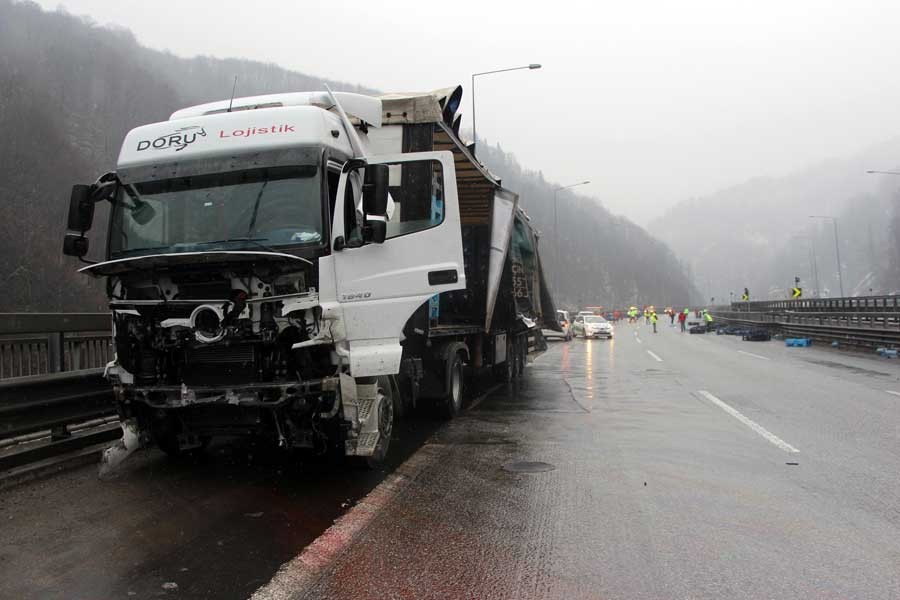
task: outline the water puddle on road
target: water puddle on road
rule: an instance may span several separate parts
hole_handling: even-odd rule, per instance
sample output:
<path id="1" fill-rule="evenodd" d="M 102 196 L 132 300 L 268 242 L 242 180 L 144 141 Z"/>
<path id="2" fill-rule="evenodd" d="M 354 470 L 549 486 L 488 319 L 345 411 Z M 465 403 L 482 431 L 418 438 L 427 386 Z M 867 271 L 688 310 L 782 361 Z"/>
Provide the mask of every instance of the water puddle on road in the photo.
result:
<path id="1" fill-rule="evenodd" d="M 872 375 L 884 377 L 891 377 L 891 373 L 880 372 L 844 364 L 832 361 L 816 359 L 804 359 L 806 362 L 818 365 L 846 370 L 856 374 L 865 375 Z"/>

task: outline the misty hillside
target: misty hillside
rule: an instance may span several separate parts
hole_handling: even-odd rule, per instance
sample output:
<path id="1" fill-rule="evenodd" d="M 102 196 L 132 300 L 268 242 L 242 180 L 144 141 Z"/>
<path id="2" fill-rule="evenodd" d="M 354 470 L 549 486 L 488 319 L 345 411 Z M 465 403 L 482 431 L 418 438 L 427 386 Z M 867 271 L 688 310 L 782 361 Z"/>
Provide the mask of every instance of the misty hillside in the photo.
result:
<path id="1" fill-rule="evenodd" d="M 514 157 L 498 148 L 479 143 L 479 157 L 502 181 L 504 186 L 520 194 L 520 202 L 541 232 L 542 260 L 551 283 L 556 282 L 555 295 L 558 305 L 574 307 L 599 305 L 621 307 L 633 304 L 667 304 L 686 305 L 691 299 L 690 285 L 676 257 L 668 247 L 626 218 L 614 215 L 591 199 L 574 193 L 578 188 L 559 191 L 558 199 L 559 261 L 555 253 L 553 201 L 557 183 L 546 181 L 541 173 L 527 170 L 518 164 Z"/>
<path id="2" fill-rule="evenodd" d="M 34 4 L 0 0 L 0 128 L 4 133 L 4 144 L 0 146 L 0 197 L 5 202 L 0 251 L 6 259 L 0 266 L 0 278 L 6 284 L 0 311 L 53 311 L 102 310 L 106 305 L 98 283 L 75 273 L 79 262 L 60 253 L 71 184 L 90 182 L 102 173 L 114 169 L 119 145 L 128 130 L 138 125 L 166 119 L 176 108 L 229 97 L 236 75 L 238 95 L 321 89 L 322 80 L 267 64 L 239 59 L 182 58 L 140 46 L 129 31 L 100 27 L 87 20 L 60 12 L 44 12 Z M 562 304 L 654 302 L 687 303 L 688 287 L 678 264 L 666 247 L 626 220 L 616 218 L 589 200 L 560 193 L 561 267 L 548 249 L 552 240 L 552 185 L 536 173 L 526 171 L 498 149 L 483 148 L 483 159 L 503 178 L 506 186 L 522 195 L 522 202 L 543 234 L 546 265 L 555 272 L 562 292 L 557 295 Z M 367 93 L 374 91 L 349 84 L 328 81 L 335 89 Z M 99 206 L 95 223 L 103 223 L 103 209 Z M 99 258 L 103 248 L 93 247 L 91 255 Z"/>
<path id="3" fill-rule="evenodd" d="M 690 271 L 694 281 L 705 296 L 727 301 L 731 291 L 737 297 L 748 286 L 754 299 L 784 298 L 795 277 L 799 277 L 807 297 L 815 296 L 817 282 L 821 295 L 835 297 L 840 294 L 833 226 L 830 220 L 810 219 L 810 215 L 836 216 L 845 295 L 900 292 L 900 253 L 896 241 L 900 177 L 865 174 L 868 169 L 889 169 L 900 162 L 900 139 L 893 139 L 848 158 L 831 160 L 785 176 L 754 179 L 711 195 L 682 202 L 651 223 L 649 230 L 668 244 Z"/>

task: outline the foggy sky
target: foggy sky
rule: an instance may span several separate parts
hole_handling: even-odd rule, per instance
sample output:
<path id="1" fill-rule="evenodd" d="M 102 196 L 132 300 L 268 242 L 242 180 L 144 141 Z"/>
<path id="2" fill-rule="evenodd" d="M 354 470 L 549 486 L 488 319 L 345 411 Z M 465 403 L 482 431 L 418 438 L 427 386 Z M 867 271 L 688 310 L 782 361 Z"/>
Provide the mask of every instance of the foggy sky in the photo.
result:
<path id="1" fill-rule="evenodd" d="M 423 90 L 463 83 L 465 122 L 471 114 L 470 73 L 539 62 L 544 69 L 500 74 L 477 79 L 477 133 L 516 155 L 522 164 L 563 185 L 589 178 L 593 184 L 580 189 L 643 225 L 679 200 L 702 195 L 755 176 L 783 174 L 824 158 L 850 154 L 900 132 L 900 3 L 826 0 L 730 2 L 726 0 L 633 3 L 604 1 L 543 3 L 472 1 L 314 2 L 198 0 L 38 0 L 46 10 L 60 6 L 102 24 L 116 23 L 133 31 L 142 44 L 184 56 L 240 57 L 276 63 L 289 69 L 391 91 Z"/>

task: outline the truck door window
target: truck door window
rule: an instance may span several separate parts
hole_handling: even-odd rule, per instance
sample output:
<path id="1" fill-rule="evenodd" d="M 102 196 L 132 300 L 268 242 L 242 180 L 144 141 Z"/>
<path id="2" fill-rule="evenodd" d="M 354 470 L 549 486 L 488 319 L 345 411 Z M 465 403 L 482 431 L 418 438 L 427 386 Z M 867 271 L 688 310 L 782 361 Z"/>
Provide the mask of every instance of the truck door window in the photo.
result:
<path id="1" fill-rule="evenodd" d="M 441 224 L 444 218 L 443 170 L 440 162 L 427 160 L 389 165 L 389 191 L 394 204 L 393 212 L 387 224 L 387 239 L 428 229 Z"/>

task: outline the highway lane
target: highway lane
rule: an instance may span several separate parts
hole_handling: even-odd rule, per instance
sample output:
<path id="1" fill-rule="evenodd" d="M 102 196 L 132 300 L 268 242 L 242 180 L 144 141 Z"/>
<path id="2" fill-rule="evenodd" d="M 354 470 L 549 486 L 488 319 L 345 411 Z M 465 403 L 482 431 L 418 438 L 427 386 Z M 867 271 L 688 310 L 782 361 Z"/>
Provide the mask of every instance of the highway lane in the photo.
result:
<path id="1" fill-rule="evenodd" d="M 395 461 L 410 457 L 392 476 L 296 467 L 246 448 L 223 446 L 201 463 L 172 463 L 153 452 L 137 459 L 114 482 L 97 482 L 91 467 L 0 492 L 0 598 L 163 597 L 163 583 L 177 583 L 182 598 L 244 598 L 259 588 L 256 598 L 464 597 L 497 598 L 900 598 L 900 396 L 900 362 L 816 348 L 785 348 L 781 342 L 753 343 L 725 336 L 681 334 L 662 324 L 657 335 L 644 325 L 619 324 L 615 340 L 555 342 L 518 383 L 505 386 L 445 428 L 427 420 L 412 420 L 400 435 L 406 440 Z M 513 462 L 549 462 L 551 471 L 519 472 Z M 337 527 L 319 537 L 333 519 L 342 516 Z"/>
<path id="2" fill-rule="evenodd" d="M 897 437 L 900 413 L 896 397 L 882 390 L 898 382 L 898 364 L 811 348 L 786 350 L 778 342 L 756 344 L 723 337 L 682 335 L 664 326 L 657 335 L 644 326 L 619 325 L 617 339 L 560 343 L 528 369 L 529 376 L 438 432 L 418 455 L 426 458 L 401 468 L 404 479 L 326 569 L 309 580 L 296 575 L 304 570 L 302 556 L 259 593 L 256 598 L 447 597 L 518 598 L 900 598 L 900 526 Z M 502 468 L 512 461 L 544 461 L 556 467 L 547 473 L 511 473 Z"/>

